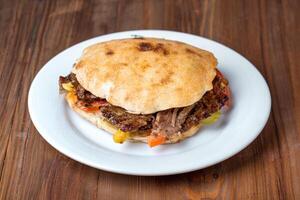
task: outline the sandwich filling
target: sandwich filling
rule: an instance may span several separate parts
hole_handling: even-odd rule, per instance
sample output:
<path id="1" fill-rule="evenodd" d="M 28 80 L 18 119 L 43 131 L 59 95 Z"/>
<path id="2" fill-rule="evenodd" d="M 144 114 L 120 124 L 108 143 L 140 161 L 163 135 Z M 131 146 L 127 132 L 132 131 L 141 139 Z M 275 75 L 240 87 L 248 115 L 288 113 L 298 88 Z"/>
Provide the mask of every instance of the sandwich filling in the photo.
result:
<path id="1" fill-rule="evenodd" d="M 119 130 L 122 133 L 127 133 L 144 136 L 148 136 L 148 142 L 150 146 L 155 146 L 164 143 L 167 139 L 171 139 L 174 135 L 183 133 L 191 128 L 208 119 L 213 119 L 220 114 L 220 110 L 224 107 L 229 106 L 230 102 L 230 90 L 228 84 L 228 82 L 221 73 L 217 70 L 216 76 L 213 81 L 213 89 L 206 92 L 200 100 L 190 106 L 177 108 L 173 108 L 150 114 L 133 114 L 120 107 L 112 105 L 104 99 L 98 97 L 83 88 L 77 80 L 76 75 L 72 73 L 65 77 L 61 76 L 59 79 L 60 92 L 68 94 L 66 95 L 71 95 L 74 100 L 77 107 L 87 112 L 91 112 L 99 114 L 104 119 Z"/>

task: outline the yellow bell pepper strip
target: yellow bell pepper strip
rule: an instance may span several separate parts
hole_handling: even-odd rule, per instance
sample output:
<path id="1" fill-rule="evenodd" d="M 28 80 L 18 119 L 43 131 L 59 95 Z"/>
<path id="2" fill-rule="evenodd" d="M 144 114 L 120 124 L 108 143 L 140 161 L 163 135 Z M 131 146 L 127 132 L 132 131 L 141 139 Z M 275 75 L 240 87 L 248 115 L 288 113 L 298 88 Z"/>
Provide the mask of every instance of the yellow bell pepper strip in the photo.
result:
<path id="1" fill-rule="evenodd" d="M 70 103 L 75 104 L 78 100 L 76 94 L 73 92 L 68 92 L 67 94 L 67 98 L 72 102 Z"/>
<path id="2" fill-rule="evenodd" d="M 130 133 L 129 132 L 125 132 L 119 129 L 113 136 L 113 139 L 115 143 L 117 143 L 121 144 L 127 140 L 130 136 Z"/>
<path id="3" fill-rule="evenodd" d="M 66 91 L 71 92 L 75 92 L 75 89 L 72 83 L 70 82 L 66 83 L 62 83 L 62 86 Z"/>
<path id="4" fill-rule="evenodd" d="M 200 122 L 204 125 L 209 125 L 214 123 L 220 118 L 221 114 L 221 112 L 219 111 L 217 112 L 216 112 L 209 117 L 205 119 L 204 119 Z"/>

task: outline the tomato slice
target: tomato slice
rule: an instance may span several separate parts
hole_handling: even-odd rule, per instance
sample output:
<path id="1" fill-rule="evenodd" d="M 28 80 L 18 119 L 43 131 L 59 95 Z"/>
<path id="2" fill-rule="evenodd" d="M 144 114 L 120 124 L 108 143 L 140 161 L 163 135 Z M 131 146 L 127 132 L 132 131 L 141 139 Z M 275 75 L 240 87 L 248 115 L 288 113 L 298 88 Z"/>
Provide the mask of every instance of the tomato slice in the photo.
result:
<path id="1" fill-rule="evenodd" d="M 159 145 L 165 143 L 166 139 L 165 135 L 159 134 L 155 135 L 152 135 L 148 136 L 148 144 L 150 147 L 154 147 Z"/>
<path id="2" fill-rule="evenodd" d="M 95 101 L 91 104 L 93 107 L 108 106 L 109 104 L 108 103 L 105 99 L 102 99 Z"/>
<path id="3" fill-rule="evenodd" d="M 228 109 L 232 106 L 232 95 L 229 87 L 227 87 L 229 86 L 225 87 L 224 92 L 227 97 L 228 95 L 228 100 L 225 104 L 225 108 Z"/>
<path id="4" fill-rule="evenodd" d="M 232 105 L 232 97 L 230 89 L 227 85 L 224 89 L 224 93 L 227 97 L 228 95 L 229 100 L 226 102 L 224 107 L 227 109 L 229 109 Z M 217 69 L 216 70 L 216 76 L 218 76 L 222 78 L 224 78 L 223 74 Z"/>
<path id="5" fill-rule="evenodd" d="M 99 111 L 99 106 L 95 106 L 93 105 L 89 106 L 85 106 L 85 103 L 83 101 L 79 101 L 78 100 L 77 105 L 80 109 L 85 111 L 88 112 L 95 112 Z"/>
<path id="6" fill-rule="evenodd" d="M 88 107 L 82 106 L 79 108 L 87 112 L 95 112 L 99 111 L 99 107 Z"/>

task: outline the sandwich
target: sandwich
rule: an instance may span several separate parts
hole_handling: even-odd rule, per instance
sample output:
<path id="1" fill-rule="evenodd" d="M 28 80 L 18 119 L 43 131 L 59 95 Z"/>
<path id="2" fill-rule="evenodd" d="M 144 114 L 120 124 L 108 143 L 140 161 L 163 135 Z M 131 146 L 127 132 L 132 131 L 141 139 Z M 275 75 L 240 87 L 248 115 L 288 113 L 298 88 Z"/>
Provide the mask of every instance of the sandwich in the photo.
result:
<path id="1" fill-rule="evenodd" d="M 147 143 L 151 147 L 169 143 L 176 143 L 197 133 L 201 126 L 213 123 L 231 106 L 231 98 L 229 85 L 227 80 L 217 68 L 217 61 L 212 53 L 181 42 L 162 39 L 145 38 L 114 40 L 95 44 L 84 49 L 82 56 L 76 61 L 69 75 L 59 77 L 60 92 L 64 95 L 71 109 L 98 127 L 113 135 L 113 140 L 119 144 L 127 141 Z"/>

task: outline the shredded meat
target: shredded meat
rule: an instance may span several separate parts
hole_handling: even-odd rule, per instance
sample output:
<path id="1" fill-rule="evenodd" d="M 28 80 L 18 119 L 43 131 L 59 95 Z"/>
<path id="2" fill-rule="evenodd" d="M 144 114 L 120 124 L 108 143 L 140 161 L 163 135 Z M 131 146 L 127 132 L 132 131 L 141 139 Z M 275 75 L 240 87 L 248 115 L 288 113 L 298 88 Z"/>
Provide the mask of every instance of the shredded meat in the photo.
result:
<path id="1" fill-rule="evenodd" d="M 167 110 L 158 112 L 156 116 L 155 120 L 153 124 L 152 133 L 155 134 L 162 133 L 167 135 L 170 134 L 178 132 L 179 130 L 175 123 L 173 125 L 172 120 L 174 115 L 177 116 L 177 109 L 169 109 Z"/>
<path id="2" fill-rule="evenodd" d="M 181 110 L 177 117 L 176 124 L 179 125 L 180 125 L 180 128 L 182 126 L 188 116 L 188 115 L 190 112 L 195 106 L 194 103 L 193 105 L 185 107 Z"/>
<path id="3" fill-rule="evenodd" d="M 72 73 L 65 77 L 60 77 L 59 81 L 60 91 L 64 91 L 61 83 L 66 83 L 71 82 L 74 86 L 77 97 L 81 104 L 87 107 L 91 106 L 98 105 L 101 115 L 109 122 L 118 128 L 124 131 L 134 132 L 146 130 L 150 130 L 154 133 L 161 133 L 168 135 L 185 131 L 196 125 L 202 120 L 208 117 L 222 108 L 229 99 L 228 93 L 225 92 L 228 90 L 228 82 L 218 70 L 217 75 L 213 81 L 213 89 L 205 93 L 205 95 L 197 102 L 192 105 L 186 107 L 169 109 L 152 114 L 145 115 L 128 113 L 125 109 L 112 105 L 105 100 L 95 96 L 90 92 L 84 89 L 79 83 L 76 78 L 76 75 Z"/>
<path id="4" fill-rule="evenodd" d="M 177 133 L 181 131 L 182 131 L 183 125 L 191 110 L 194 108 L 194 103 L 193 105 L 181 108 L 179 108 L 169 109 L 165 111 L 161 111 L 157 113 L 156 118 L 153 125 L 152 131 L 154 134 L 158 133 L 162 133 L 166 135 Z"/>

